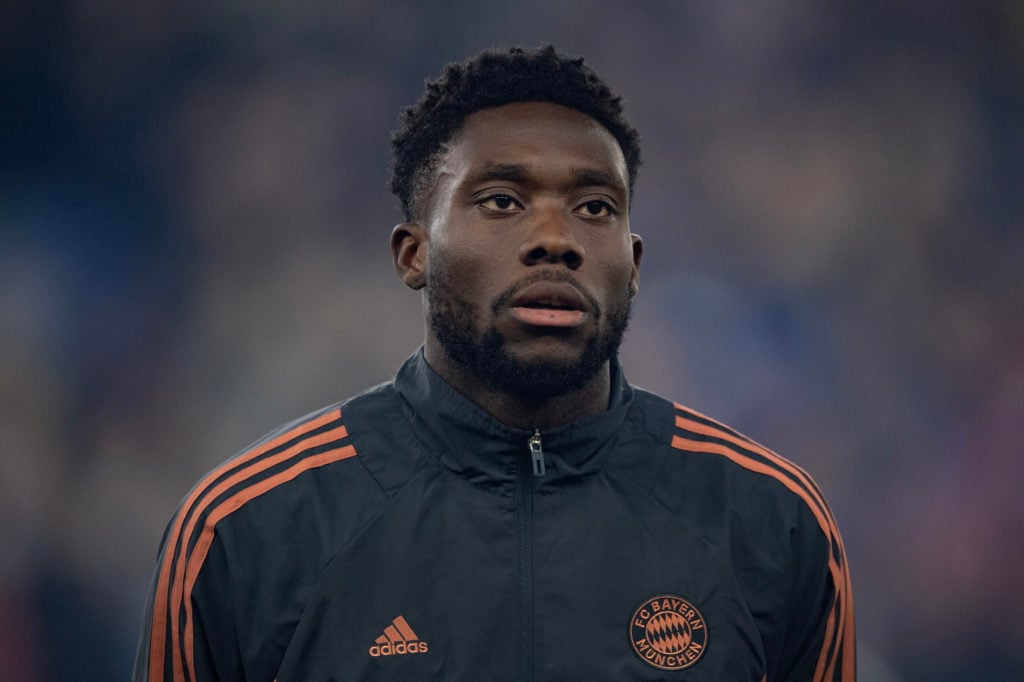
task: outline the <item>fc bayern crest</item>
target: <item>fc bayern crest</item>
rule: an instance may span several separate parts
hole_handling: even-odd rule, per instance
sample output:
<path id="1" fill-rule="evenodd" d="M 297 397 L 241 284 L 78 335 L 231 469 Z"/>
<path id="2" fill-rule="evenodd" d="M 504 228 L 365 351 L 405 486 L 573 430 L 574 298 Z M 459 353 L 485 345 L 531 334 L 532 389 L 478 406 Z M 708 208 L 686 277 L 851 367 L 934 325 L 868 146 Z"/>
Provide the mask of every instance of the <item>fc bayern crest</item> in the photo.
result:
<path id="1" fill-rule="evenodd" d="M 630 621 L 630 639 L 634 652 L 647 664 L 663 670 L 681 670 L 692 666 L 699 661 L 707 647 L 708 637 L 706 622 L 701 614 L 690 602 L 676 595 L 666 594 L 648 598 L 637 608 Z"/>

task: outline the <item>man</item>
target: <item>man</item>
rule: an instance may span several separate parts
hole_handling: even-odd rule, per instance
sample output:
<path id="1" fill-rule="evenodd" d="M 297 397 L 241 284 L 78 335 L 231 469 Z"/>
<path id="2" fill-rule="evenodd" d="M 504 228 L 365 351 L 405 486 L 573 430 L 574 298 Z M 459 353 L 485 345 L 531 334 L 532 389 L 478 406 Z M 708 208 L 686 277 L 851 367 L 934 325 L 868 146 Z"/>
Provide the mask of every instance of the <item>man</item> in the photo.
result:
<path id="1" fill-rule="evenodd" d="M 407 286 L 424 292 L 425 346 L 404 364 L 393 381 L 279 429 L 209 474 L 184 499 L 165 536 L 136 666 L 135 680 L 728 680 L 853 680 L 854 670 L 853 614 L 846 561 L 836 525 L 817 487 L 803 471 L 743 436 L 687 408 L 628 385 L 615 357 L 638 286 L 642 241 L 630 232 L 629 207 L 640 157 L 637 134 L 623 118 L 619 101 L 587 66 L 550 49 L 489 52 L 447 69 L 403 116 L 395 137 L 392 185 L 407 216 L 390 239 L 397 272 Z"/>

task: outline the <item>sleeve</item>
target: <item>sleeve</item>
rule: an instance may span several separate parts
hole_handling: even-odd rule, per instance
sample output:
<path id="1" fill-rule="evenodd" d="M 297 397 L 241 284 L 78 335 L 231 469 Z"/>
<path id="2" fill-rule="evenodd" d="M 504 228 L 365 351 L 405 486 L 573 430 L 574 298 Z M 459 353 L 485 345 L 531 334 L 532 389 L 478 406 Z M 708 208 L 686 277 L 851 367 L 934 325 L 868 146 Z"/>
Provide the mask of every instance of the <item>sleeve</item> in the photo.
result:
<path id="1" fill-rule="evenodd" d="M 180 510 L 165 534 L 144 616 L 136 655 L 133 682 L 207 682 L 244 679 L 231 596 L 231 569 L 224 548 L 211 527 L 197 529 L 191 524 L 183 522 Z"/>
<path id="2" fill-rule="evenodd" d="M 317 484 L 301 474 L 356 456 L 337 405 L 280 427 L 216 468 L 198 482 L 181 503 L 164 536 L 138 648 L 134 676 L 135 682 L 210 682 L 218 680 L 270 681 L 276 673 L 283 641 L 287 642 L 287 627 L 280 615 L 301 601 L 295 586 L 314 579 L 321 560 L 317 555 L 319 528 L 308 519 L 320 506 L 294 503 L 307 495 L 290 483 L 301 479 L 318 491 Z M 309 575 L 286 575 L 290 590 L 277 591 L 279 575 L 267 567 L 266 554 L 285 544 L 305 549 L 304 557 L 291 559 L 283 573 L 301 566 Z M 283 506 L 252 504 L 256 499 L 265 503 L 270 492 Z M 298 530 L 305 532 L 306 542 L 295 539 Z"/>
<path id="3" fill-rule="evenodd" d="M 856 675 L 854 614 L 846 554 L 832 514 L 821 497 L 822 506 L 814 511 L 806 507 L 793 534 L 793 567 L 785 631 L 781 654 L 773 674 L 769 673 L 767 680 L 773 682 L 854 682 Z"/>

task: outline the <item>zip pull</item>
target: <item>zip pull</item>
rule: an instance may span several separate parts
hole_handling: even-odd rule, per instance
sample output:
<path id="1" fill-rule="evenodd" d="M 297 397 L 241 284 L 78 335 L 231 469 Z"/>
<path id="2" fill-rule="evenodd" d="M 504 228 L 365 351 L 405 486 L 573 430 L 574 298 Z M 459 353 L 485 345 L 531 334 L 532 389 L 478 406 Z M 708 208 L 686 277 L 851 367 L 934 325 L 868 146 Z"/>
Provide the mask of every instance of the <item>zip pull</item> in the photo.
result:
<path id="1" fill-rule="evenodd" d="M 531 458 L 533 467 L 533 475 L 536 477 L 544 476 L 546 473 L 546 467 L 540 432 L 538 428 L 530 438 L 528 442 L 528 447 L 531 454 Z"/>

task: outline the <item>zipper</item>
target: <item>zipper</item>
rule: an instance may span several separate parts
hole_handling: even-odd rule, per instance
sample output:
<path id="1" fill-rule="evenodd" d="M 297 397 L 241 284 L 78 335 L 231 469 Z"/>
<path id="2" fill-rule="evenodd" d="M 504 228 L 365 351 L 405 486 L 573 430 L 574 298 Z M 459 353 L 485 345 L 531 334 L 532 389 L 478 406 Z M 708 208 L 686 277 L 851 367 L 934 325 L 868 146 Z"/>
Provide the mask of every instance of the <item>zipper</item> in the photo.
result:
<path id="1" fill-rule="evenodd" d="M 533 564 L 534 498 L 535 479 L 546 474 L 546 467 L 540 432 L 537 428 L 528 441 L 528 458 L 525 453 L 517 469 L 516 493 L 517 497 L 517 516 L 519 531 L 519 579 L 520 619 L 518 681 L 523 682 L 532 682 L 534 678 L 534 597 Z"/>
<path id="2" fill-rule="evenodd" d="M 546 466 L 544 454 L 542 447 L 541 435 L 539 429 L 535 429 L 534 433 L 529 439 L 528 446 L 531 456 L 534 477 L 540 477 L 546 475 Z"/>

